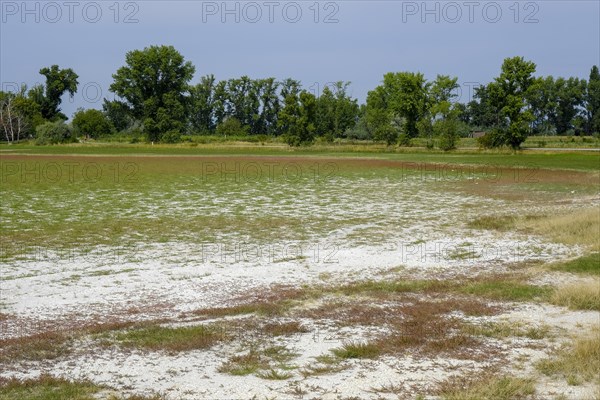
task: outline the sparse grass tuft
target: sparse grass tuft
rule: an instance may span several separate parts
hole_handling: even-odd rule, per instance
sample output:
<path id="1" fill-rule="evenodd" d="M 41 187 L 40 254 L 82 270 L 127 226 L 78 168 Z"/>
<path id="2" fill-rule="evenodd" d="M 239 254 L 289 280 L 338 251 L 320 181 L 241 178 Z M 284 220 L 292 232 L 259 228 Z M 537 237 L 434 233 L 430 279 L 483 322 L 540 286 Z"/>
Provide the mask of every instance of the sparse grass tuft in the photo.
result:
<path id="1" fill-rule="evenodd" d="M 283 336 L 292 335 L 298 333 L 304 333 L 309 332 L 309 329 L 303 325 L 298 321 L 289 321 L 291 322 L 273 323 L 268 323 L 263 326 L 262 330 L 266 333 L 273 336 Z"/>
<path id="2" fill-rule="evenodd" d="M 257 372 L 257 376 L 263 379 L 276 380 L 285 380 L 290 378 L 294 375 L 293 374 L 287 371 L 281 371 L 273 369 L 270 369 L 266 371 Z"/>
<path id="3" fill-rule="evenodd" d="M 440 384 L 437 394 L 446 400 L 480 400 L 484 399 L 505 400 L 512 400 L 532 398 L 535 393 L 535 382 L 531 379 L 526 379 L 507 376 L 501 376 L 485 375 L 474 378 L 462 377 L 454 377 Z"/>
<path id="4" fill-rule="evenodd" d="M 237 354 L 232 356 L 218 368 L 218 372 L 226 373 L 237 376 L 242 376 L 252 374 L 262 377 L 261 374 L 267 374 L 265 379 L 277 379 L 276 376 L 281 377 L 280 379 L 288 379 L 282 376 L 286 376 L 279 370 L 287 370 L 295 368 L 286 364 L 297 355 L 284 346 L 268 346 L 263 348 L 257 347 L 253 347 L 247 352 L 243 354 Z M 269 371 L 276 371 L 274 373 Z"/>
<path id="5" fill-rule="evenodd" d="M 572 345 L 567 346 L 560 350 L 556 356 L 550 359 L 540 361 L 536 367 L 547 376 L 563 376 L 568 382 L 591 381 L 600 384 L 600 330 L 596 329 L 593 333 L 593 337 L 584 337 L 577 339 Z"/>
<path id="6" fill-rule="evenodd" d="M 199 326 L 172 328 L 157 326 L 123 332 L 116 335 L 116 340 L 120 342 L 123 346 L 132 347 L 156 351 L 161 350 L 176 352 L 208 348 L 220 342 L 226 341 L 230 338 L 225 330 L 216 326 L 211 326 L 199 325 Z"/>
<path id="7" fill-rule="evenodd" d="M 550 303 L 561 306 L 565 306 L 573 310 L 593 310 L 600 311 L 600 281 L 595 281 L 593 282 L 579 283 L 561 287 L 555 290 L 550 299 Z"/>
<path id="8" fill-rule="evenodd" d="M 523 324 L 515 322 L 488 322 L 481 325 L 467 325 L 464 329 L 468 334 L 496 338 L 519 337 L 525 337 L 536 340 L 547 338 L 550 335 L 548 326 L 523 326 Z"/>
<path id="9" fill-rule="evenodd" d="M 365 359 L 363 358 L 372 359 L 377 357 L 382 353 L 381 347 L 375 343 L 347 342 L 340 348 L 333 349 L 331 350 L 334 355 L 342 359 Z"/>

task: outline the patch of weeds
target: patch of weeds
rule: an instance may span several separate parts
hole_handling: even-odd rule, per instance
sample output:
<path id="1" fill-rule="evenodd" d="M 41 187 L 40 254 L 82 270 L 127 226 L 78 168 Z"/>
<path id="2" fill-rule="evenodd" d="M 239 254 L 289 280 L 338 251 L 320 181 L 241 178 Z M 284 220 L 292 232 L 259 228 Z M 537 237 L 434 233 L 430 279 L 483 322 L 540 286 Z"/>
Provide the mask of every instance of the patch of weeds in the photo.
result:
<path id="1" fill-rule="evenodd" d="M 600 275 L 600 253 L 593 253 L 575 259 L 560 263 L 550 265 L 549 267 L 551 270 L 568 272 L 580 274 L 596 275 Z"/>
<path id="2" fill-rule="evenodd" d="M 567 307 L 573 310 L 591 310 L 600 311 L 600 281 L 595 281 L 593 282 L 579 283 L 561 287 L 556 289 L 552 294 L 549 301 L 553 304 Z"/>
<path id="3" fill-rule="evenodd" d="M 197 326 L 173 328 L 156 326 L 128 331 L 116 334 L 115 338 L 122 346 L 153 350 L 163 350 L 173 352 L 187 351 L 197 349 L 206 349 L 218 343 L 229 340 L 231 336 L 221 327 L 200 325 Z"/>
<path id="4" fill-rule="evenodd" d="M 344 361 L 340 358 L 330 354 L 325 354 L 315 357 L 315 364 L 307 365 L 299 371 L 305 377 L 315 376 L 320 375 L 330 374 L 339 372 L 348 368 L 349 367 L 341 362 Z"/>
<path id="5" fill-rule="evenodd" d="M 310 330 L 298 321 L 288 321 L 290 322 L 274 323 L 268 323 L 262 326 L 262 331 L 270 335 L 275 336 L 285 336 L 292 335 L 298 333 L 306 333 Z"/>
<path id="6" fill-rule="evenodd" d="M 66 399 L 73 400 L 95 400 L 94 395 L 104 388 L 87 381 L 70 381 L 62 378 L 58 378 L 47 375 L 42 375 L 36 379 L 20 380 L 14 378 L 10 379 L 0 378 L 0 400 L 12 400 L 16 399 L 23 400 L 62 400 Z"/>
<path id="7" fill-rule="evenodd" d="M 485 297 L 497 300 L 514 301 L 532 301 L 542 299 L 546 299 L 553 290 L 549 287 L 532 285 L 520 282 L 511 278 L 499 277 L 488 277 L 484 279 L 466 282 L 455 289 L 461 293 Z"/>
<path id="8" fill-rule="evenodd" d="M 349 342 L 342 345 L 342 347 L 333 349 L 331 351 L 335 356 L 341 359 L 371 359 L 376 358 L 382 353 L 380 346 L 376 343 Z"/>
<path id="9" fill-rule="evenodd" d="M 514 216 L 497 216 L 491 215 L 493 216 L 482 216 L 468 222 L 467 226 L 473 229 L 496 230 L 505 231 L 510 229 L 514 227 L 516 219 Z"/>
<path id="10" fill-rule="evenodd" d="M 557 353 L 555 357 L 538 362 L 536 366 L 543 374 L 550 376 L 563 376 L 568 382 L 585 381 L 591 381 L 596 383 L 600 383 L 600 330 L 595 329 L 592 337 L 582 337 L 575 340 L 573 344 L 564 347 Z"/>
<path id="11" fill-rule="evenodd" d="M 549 326 L 522 326 L 524 325 L 519 323 L 499 322 L 487 322 L 481 325 L 468 325 L 464 327 L 466 332 L 472 335 L 482 336 L 494 338 L 521 337 L 526 337 L 530 339 L 537 340 L 543 339 L 549 337 Z"/>
<path id="12" fill-rule="evenodd" d="M 282 371 L 288 371 L 296 368 L 288 364 L 297 354 L 292 352 L 284 346 L 274 346 L 265 346 L 267 347 L 256 346 L 252 347 L 249 351 L 244 354 L 237 354 L 232 356 L 218 368 L 218 372 L 227 373 L 231 375 L 242 376 L 251 374 L 255 374 L 262 378 L 261 374 L 266 374 L 266 379 L 276 379 L 277 376 L 282 377 L 290 374 Z"/>
<path id="13" fill-rule="evenodd" d="M 50 331 L 28 336 L 0 340 L 0 362 L 4 363 L 19 360 L 30 360 L 35 361 L 47 359 L 47 360 L 54 359 L 67 354 L 71 353 L 70 343 L 73 338 L 65 333 L 60 331 Z"/>
<path id="14" fill-rule="evenodd" d="M 270 370 L 262 371 L 259 372 L 255 375 L 263 379 L 276 380 L 285 380 L 290 378 L 294 375 L 293 374 L 287 371 L 281 371 L 273 369 L 268 369 Z"/>
<path id="15" fill-rule="evenodd" d="M 453 377 L 441 383 L 436 393 L 443 399 L 448 400 L 480 400 L 484 399 L 505 400 L 511 400 L 532 398 L 535 393 L 535 382 L 531 379 L 527 379 L 508 376 L 497 376 L 486 374 L 476 374 L 475 377 Z"/>

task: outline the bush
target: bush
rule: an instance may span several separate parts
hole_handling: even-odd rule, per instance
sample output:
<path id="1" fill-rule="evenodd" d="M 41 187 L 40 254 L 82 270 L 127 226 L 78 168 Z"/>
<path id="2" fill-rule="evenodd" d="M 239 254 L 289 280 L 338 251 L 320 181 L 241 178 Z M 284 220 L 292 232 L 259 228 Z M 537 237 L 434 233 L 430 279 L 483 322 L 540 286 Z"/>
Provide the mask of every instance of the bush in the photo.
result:
<path id="1" fill-rule="evenodd" d="M 479 146 L 483 148 L 494 148 L 501 147 L 505 145 L 505 135 L 503 131 L 499 129 L 493 129 L 477 139 Z"/>
<path id="2" fill-rule="evenodd" d="M 398 144 L 401 146 L 407 146 L 407 147 L 411 146 L 411 136 L 406 133 L 401 133 L 398 137 Z"/>
<path id="3" fill-rule="evenodd" d="M 93 109 L 86 110 L 79 110 L 74 116 L 72 123 L 76 133 L 87 137 L 96 139 L 102 135 L 109 134 L 114 131 L 112 124 L 105 115 L 101 111 Z"/>
<path id="4" fill-rule="evenodd" d="M 42 145 L 55 144 L 73 142 L 74 138 L 71 128 L 61 120 L 54 122 L 47 122 L 37 126 L 36 129 L 36 145 Z"/>
<path id="5" fill-rule="evenodd" d="M 242 125 L 238 119 L 234 117 L 231 117 L 226 119 L 217 126 L 216 131 L 217 135 L 224 136 L 243 136 L 248 134 L 248 127 Z"/>
<path id="6" fill-rule="evenodd" d="M 179 131 L 175 130 L 171 130 L 163 134 L 161 138 L 161 142 L 164 143 L 178 143 L 181 141 L 182 137 L 181 133 Z"/>

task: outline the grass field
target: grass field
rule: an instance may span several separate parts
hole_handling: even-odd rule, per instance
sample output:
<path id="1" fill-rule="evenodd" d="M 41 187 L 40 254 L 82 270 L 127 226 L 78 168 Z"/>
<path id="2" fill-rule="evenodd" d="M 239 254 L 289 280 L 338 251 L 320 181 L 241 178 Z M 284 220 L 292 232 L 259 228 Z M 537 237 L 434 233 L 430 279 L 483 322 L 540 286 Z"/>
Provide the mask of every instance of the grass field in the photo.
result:
<path id="1" fill-rule="evenodd" d="M 599 327 L 600 152 L 523 151 L 518 154 L 469 150 L 442 154 L 418 149 L 392 151 L 348 144 L 290 150 L 275 144 L 139 145 L 113 143 L 42 147 L 24 145 L 0 146 L 1 198 L 0 355 L 0 399 L 99 398 L 115 399 L 244 398 L 485 398 L 593 398 L 598 392 L 595 336 Z"/>

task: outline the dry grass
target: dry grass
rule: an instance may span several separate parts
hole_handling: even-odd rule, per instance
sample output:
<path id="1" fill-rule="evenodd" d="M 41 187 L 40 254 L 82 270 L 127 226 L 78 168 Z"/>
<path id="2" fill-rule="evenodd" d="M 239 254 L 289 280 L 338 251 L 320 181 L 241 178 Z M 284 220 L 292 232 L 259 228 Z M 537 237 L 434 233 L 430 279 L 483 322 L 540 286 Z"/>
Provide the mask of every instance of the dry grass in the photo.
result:
<path id="1" fill-rule="evenodd" d="M 282 322 L 278 323 L 276 322 L 272 323 L 268 323 L 262 326 L 261 330 L 265 333 L 272 336 L 287 336 L 299 333 L 306 333 L 310 331 L 308 328 L 303 325 L 298 321 L 290 321 L 288 322 Z"/>
<path id="2" fill-rule="evenodd" d="M 600 311 L 600 281 L 595 280 L 592 282 L 576 283 L 556 289 L 550 298 L 550 303 L 561 306 L 565 306 L 573 310 L 593 310 Z"/>
<path id="3" fill-rule="evenodd" d="M 596 206 L 591 208 L 579 210 L 564 214 L 548 216 L 540 219 L 520 222 L 517 227 L 527 228 L 532 229 L 534 233 L 546 236 L 557 242 L 573 245 L 584 245 L 594 251 L 600 251 L 600 212 Z"/>
<path id="4" fill-rule="evenodd" d="M 528 399 L 532 398 L 535 393 L 535 382 L 531 379 L 526 379 L 507 376 L 498 376 L 487 373 L 466 376 L 453 377 L 440 384 L 436 394 L 447 400 L 482 400 L 486 399 L 503 400 L 513 400 Z"/>
<path id="5" fill-rule="evenodd" d="M 576 382 L 580 380 L 589 381 L 600 383 L 600 330 L 596 329 L 591 337 L 583 337 L 576 339 L 572 345 L 567 346 L 560 350 L 556 356 L 551 359 L 541 361 L 537 364 L 537 368 L 543 373 L 550 376 L 560 376 L 571 382 Z"/>
<path id="6" fill-rule="evenodd" d="M 71 350 L 69 345 L 73 338 L 65 332 L 57 331 L 41 332 L 34 335 L 0 340 L 0 363 L 6 363 L 18 360 L 33 360 L 54 359 L 64 355 L 69 354 Z"/>
<path id="7" fill-rule="evenodd" d="M 253 345 L 248 351 L 241 354 L 236 354 L 232 356 L 218 368 L 218 372 L 239 376 L 254 374 L 265 379 L 286 379 L 290 377 L 288 372 L 283 372 L 295 368 L 287 364 L 297 355 L 284 346 L 274 345 L 261 346 L 259 345 Z"/>
<path id="8" fill-rule="evenodd" d="M 539 326 L 527 326 L 521 323 L 515 322 L 509 322 L 503 321 L 501 322 L 487 322 L 480 325 L 466 325 L 465 328 L 466 332 L 472 335 L 484 336 L 494 338 L 523 337 L 531 339 L 538 340 L 546 338 L 550 336 L 550 329 L 547 325 Z"/>

